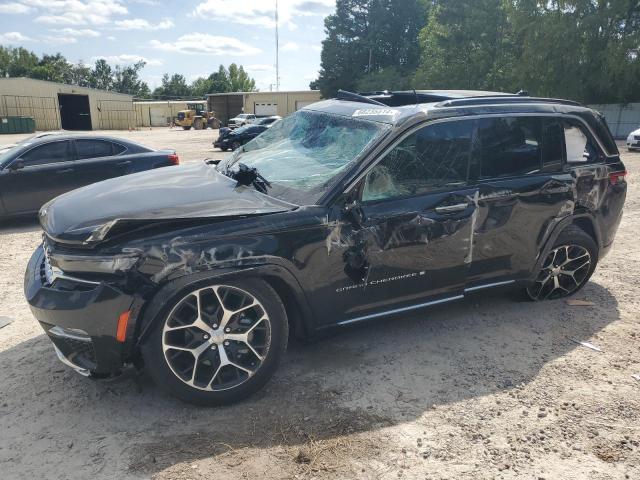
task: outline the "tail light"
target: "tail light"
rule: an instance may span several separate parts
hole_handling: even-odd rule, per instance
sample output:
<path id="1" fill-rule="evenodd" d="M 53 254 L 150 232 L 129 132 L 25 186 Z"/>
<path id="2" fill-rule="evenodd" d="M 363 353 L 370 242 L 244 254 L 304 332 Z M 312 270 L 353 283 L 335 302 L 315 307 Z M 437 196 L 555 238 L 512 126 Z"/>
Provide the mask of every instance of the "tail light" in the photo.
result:
<path id="1" fill-rule="evenodd" d="M 610 183 L 611 185 L 615 185 L 624 181 L 627 174 L 626 169 L 625 171 L 610 173 L 609 177 L 610 179 Z"/>
<path id="2" fill-rule="evenodd" d="M 168 155 L 168 158 L 169 162 L 173 165 L 179 165 L 180 161 L 179 162 L 179 157 L 176 153 Z"/>

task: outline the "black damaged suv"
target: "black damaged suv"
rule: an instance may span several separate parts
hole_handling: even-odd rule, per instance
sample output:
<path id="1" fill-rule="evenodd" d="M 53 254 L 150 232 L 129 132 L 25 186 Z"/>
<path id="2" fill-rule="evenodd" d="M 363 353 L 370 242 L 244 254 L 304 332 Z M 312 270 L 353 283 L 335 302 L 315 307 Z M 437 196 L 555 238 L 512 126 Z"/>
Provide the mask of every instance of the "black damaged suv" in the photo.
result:
<path id="1" fill-rule="evenodd" d="M 521 287 L 532 300 L 556 299 L 576 292 L 585 284 L 611 246 L 620 221 L 626 193 L 625 168 L 604 119 L 597 113 L 574 102 L 486 92 L 425 91 L 417 92 L 384 92 L 366 96 L 341 92 L 337 99 L 316 103 L 289 116 L 218 164 L 200 163 L 142 173 L 95 184 L 61 196 L 44 206 L 39 215 L 45 238 L 30 260 L 25 279 L 25 294 L 33 312 L 52 341 L 60 360 L 84 375 L 114 375 L 128 365 L 145 365 L 157 383 L 181 399 L 198 404 L 218 404 L 238 400 L 264 386 L 284 355 L 289 332 L 304 338 L 328 329 L 461 299 L 471 292 L 502 286 Z"/>

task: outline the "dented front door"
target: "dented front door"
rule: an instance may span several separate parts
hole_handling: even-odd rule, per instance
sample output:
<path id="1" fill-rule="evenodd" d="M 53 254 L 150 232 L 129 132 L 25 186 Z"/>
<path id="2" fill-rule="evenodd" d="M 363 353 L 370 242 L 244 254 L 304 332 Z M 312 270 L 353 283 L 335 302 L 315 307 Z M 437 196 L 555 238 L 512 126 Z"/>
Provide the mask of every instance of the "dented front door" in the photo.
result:
<path id="1" fill-rule="evenodd" d="M 327 265 L 334 269 L 331 295 L 334 300 L 329 308 L 345 321 L 365 318 L 393 310 L 461 296 L 464 290 L 468 267 L 472 255 L 474 222 L 477 216 L 478 190 L 467 186 L 468 167 L 473 137 L 473 121 L 462 120 L 429 125 L 409 132 L 375 164 L 360 182 L 357 205 L 337 216 L 334 228 L 327 241 L 329 256 Z M 354 216 L 353 208 L 361 211 Z"/>

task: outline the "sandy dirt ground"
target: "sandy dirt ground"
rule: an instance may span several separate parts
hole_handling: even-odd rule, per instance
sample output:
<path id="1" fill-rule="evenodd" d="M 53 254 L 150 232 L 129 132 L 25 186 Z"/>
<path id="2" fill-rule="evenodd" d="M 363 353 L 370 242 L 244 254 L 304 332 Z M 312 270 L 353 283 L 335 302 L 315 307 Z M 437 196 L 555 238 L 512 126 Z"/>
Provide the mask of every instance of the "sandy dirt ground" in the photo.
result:
<path id="1" fill-rule="evenodd" d="M 640 251 L 638 246 L 640 211 L 640 153 L 624 153 L 630 186 L 624 218 L 613 250 L 577 298 L 593 302 L 594 306 L 570 306 L 563 300 L 538 303 L 522 302 L 509 293 L 495 292 L 402 318 L 371 323 L 310 345 L 291 344 L 284 363 L 267 388 L 249 400 L 235 406 L 207 409 L 186 405 L 162 393 L 144 374 L 105 383 L 84 379 L 59 363 L 48 341 L 30 313 L 22 294 L 22 277 L 28 258 L 40 239 L 39 227 L 31 220 L 0 225 L 0 316 L 14 321 L 0 330 L 0 479 L 203 479 L 207 478 L 318 479 L 351 478 L 376 479 L 640 479 L 640 381 L 631 376 L 640 373 L 638 314 L 640 307 Z M 192 132 L 159 130 L 118 134 L 155 147 L 173 146 L 185 161 L 213 155 L 211 131 Z M 601 353 L 576 344 L 587 340 L 601 349 Z"/>

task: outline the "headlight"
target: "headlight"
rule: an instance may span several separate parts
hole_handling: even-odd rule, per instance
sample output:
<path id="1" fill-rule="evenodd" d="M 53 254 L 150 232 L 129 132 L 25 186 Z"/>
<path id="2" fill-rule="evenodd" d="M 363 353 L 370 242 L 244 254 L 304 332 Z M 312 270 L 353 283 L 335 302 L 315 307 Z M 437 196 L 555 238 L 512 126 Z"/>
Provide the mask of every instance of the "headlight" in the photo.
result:
<path id="1" fill-rule="evenodd" d="M 84 273 L 113 274 L 122 271 L 126 271 L 130 269 L 135 265 L 139 258 L 138 256 L 130 255 L 100 256 L 62 255 L 51 255 L 49 259 L 52 268 L 56 268 L 63 272 Z"/>

